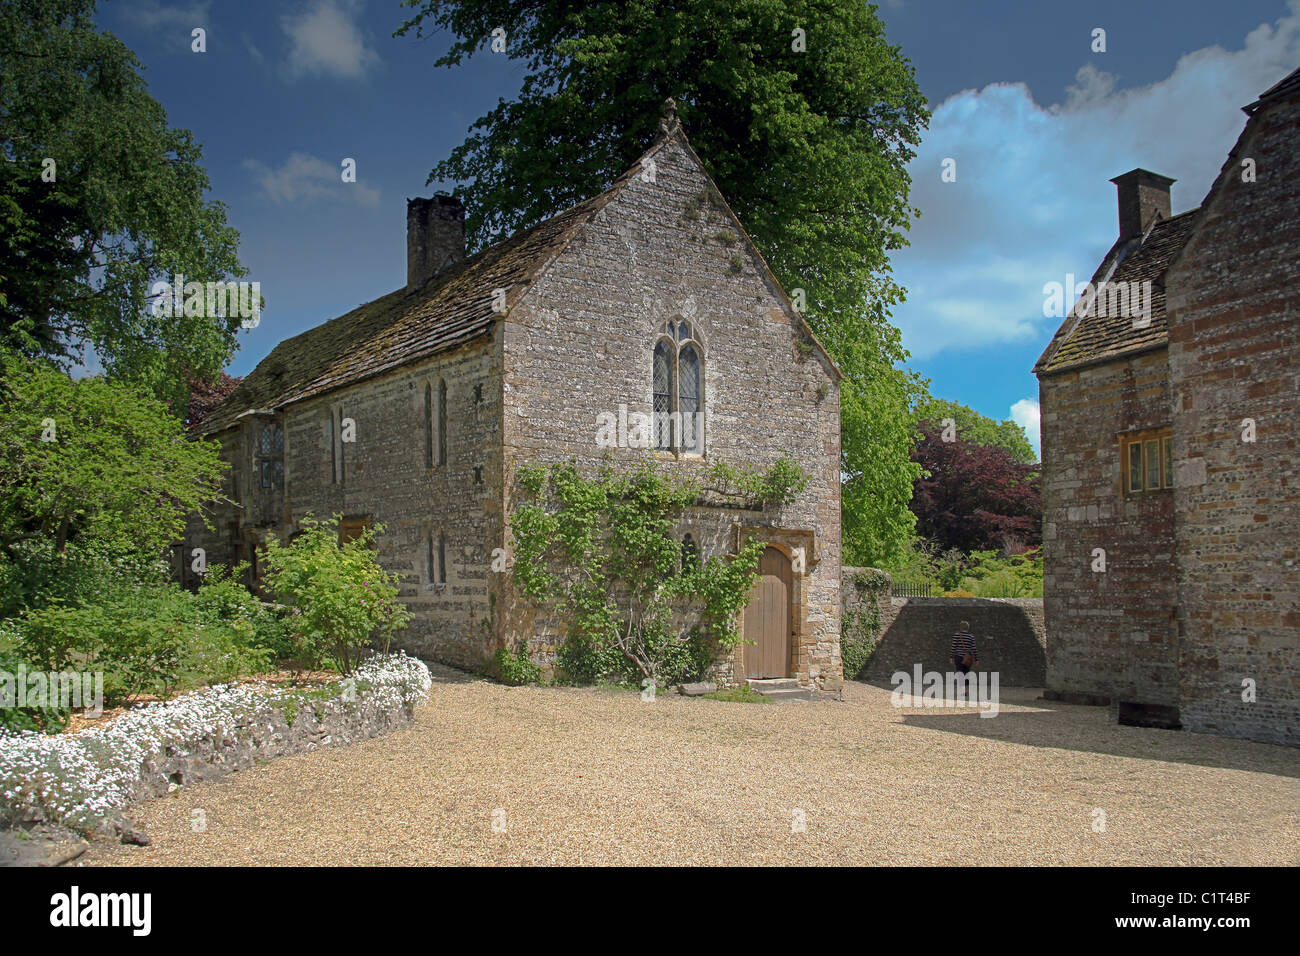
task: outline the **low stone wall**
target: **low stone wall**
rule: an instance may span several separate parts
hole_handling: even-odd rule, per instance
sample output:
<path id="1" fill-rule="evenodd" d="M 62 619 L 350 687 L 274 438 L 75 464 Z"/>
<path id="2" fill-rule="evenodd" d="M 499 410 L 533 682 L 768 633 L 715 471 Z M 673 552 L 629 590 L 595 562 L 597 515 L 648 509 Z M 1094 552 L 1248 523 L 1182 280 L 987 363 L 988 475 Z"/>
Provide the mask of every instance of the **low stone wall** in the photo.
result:
<path id="1" fill-rule="evenodd" d="M 199 781 L 220 777 L 276 758 L 383 735 L 411 721 L 415 706 L 426 697 L 432 682 L 426 665 L 415 659 L 396 655 L 364 663 L 349 681 L 313 688 L 282 690 L 261 685 L 214 687 L 126 713 L 109 726 L 67 735 L 26 734 L 0 738 L 0 827 L 66 826 L 84 833 L 97 832 L 129 842 L 148 842 L 122 814 L 129 805 Z"/>
<path id="2" fill-rule="evenodd" d="M 876 610 L 880 620 L 876 651 L 859 679 L 868 682 L 887 682 L 895 671 L 911 672 L 918 662 L 924 671 L 948 671 L 952 636 L 962 620 L 968 621 L 978 646 L 981 669 L 999 672 L 1000 686 L 1043 687 L 1046 679 L 1046 639 L 1042 599 L 922 598 L 894 598 L 887 587 L 877 589 Z M 856 585 L 860 571 L 879 576 L 874 569 L 844 568 L 841 593 L 844 612 L 870 616 L 870 594 Z"/>

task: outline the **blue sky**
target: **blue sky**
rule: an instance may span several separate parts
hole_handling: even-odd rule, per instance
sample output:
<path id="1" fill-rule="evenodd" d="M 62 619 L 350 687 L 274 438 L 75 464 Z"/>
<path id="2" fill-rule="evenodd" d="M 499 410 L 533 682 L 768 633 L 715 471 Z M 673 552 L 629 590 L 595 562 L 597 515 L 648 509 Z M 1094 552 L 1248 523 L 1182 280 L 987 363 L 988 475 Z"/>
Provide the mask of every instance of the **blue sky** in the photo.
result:
<path id="1" fill-rule="evenodd" d="M 1059 322 L 1043 316 L 1043 284 L 1090 272 L 1115 238 L 1117 213 L 1112 177 L 1139 165 L 1174 178 L 1174 213 L 1199 205 L 1246 120 L 1239 108 L 1300 64 L 1300 0 L 1089 0 L 1084 4 L 1041 0 L 886 0 L 880 6 L 889 39 L 911 60 L 934 115 L 912 168 L 912 200 L 922 213 L 892 265 L 910 296 L 894 315 L 915 368 L 930 379 L 933 395 L 963 402 L 994 418 L 1017 417 L 1037 442 L 1037 383 L 1030 369 Z M 434 191 L 424 185 L 430 168 L 461 142 L 471 122 L 520 87 L 524 65 L 486 51 L 454 70 L 432 66 L 450 40 L 391 37 L 406 12 L 396 0 L 118 0 L 102 5 L 99 21 L 138 53 L 153 95 L 164 105 L 172 124 L 194 130 L 217 198 L 242 236 L 241 257 L 268 300 L 259 327 L 244 333 L 231 372 L 244 375 L 279 341 L 405 283 L 405 199 Z M 338 174 L 344 157 L 357 160 L 357 183 L 343 184 Z M 191 29 L 206 29 L 206 53 L 191 52 Z M 956 182 L 941 181 L 943 162 L 956 160 Z M 1097 28 L 1105 30 L 1105 53 L 1091 50 Z"/>

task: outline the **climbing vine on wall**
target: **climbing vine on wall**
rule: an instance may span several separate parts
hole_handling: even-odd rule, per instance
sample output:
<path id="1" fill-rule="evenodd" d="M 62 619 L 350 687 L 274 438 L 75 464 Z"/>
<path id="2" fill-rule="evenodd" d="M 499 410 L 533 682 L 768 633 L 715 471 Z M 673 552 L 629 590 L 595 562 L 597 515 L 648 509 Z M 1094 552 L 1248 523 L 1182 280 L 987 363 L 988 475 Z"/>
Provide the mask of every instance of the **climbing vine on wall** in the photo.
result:
<path id="1" fill-rule="evenodd" d="M 869 568 L 861 570 L 854 575 L 853 584 L 861 610 L 846 610 L 841 624 L 841 653 L 845 679 L 856 679 L 867 666 L 879 643 L 881 626 L 880 599 L 890 588 L 891 580 L 887 572 Z"/>
<path id="2" fill-rule="evenodd" d="M 806 486 L 807 476 L 793 460 L 784 457 L 765 471 L 714 464 L 694 477 L 663 471 L 650 462 L 628 472 L 605 465 L 588 477 L 573 463 L 519 468 L 520 503 L 511 516 L 515 581 L 527 598 L 564 622 L 567 632 L 558 656 L 561 667 L 572 680 L 648 678 L 660 684 L 701 677 L 718 651 L 733 647 L 741 639 L 735 623 L 747 600 L 765 542 L 756 538 L 747 542 L 736 555 L 699 558 L 685 552 L 674 531 L 687 508 L 705 496 L 750 509 L 786 505 Z"/>

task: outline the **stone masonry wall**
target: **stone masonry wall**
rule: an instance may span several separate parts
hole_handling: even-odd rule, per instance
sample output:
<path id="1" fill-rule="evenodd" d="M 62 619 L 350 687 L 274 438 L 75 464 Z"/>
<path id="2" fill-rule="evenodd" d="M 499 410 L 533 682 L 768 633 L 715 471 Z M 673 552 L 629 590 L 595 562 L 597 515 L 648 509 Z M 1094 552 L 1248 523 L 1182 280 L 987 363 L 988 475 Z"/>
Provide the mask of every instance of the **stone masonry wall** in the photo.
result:
<path id="1" fill-rule="evenodd" d="M 480 667 L 496 648 L 497 630 L 488 583 L 491 551 L 502 540 L 500 454 L 501 404 L 499 341 L 475 344 L 292 406 L 273 419 L 285 427 L 285 482 L 283 494 L 261 490 L 250 455 L 259 422 L 222 432 L 223 455 L 234 464 L 228 483 L 238 504 L 219 506 L 213 533 L 192 526 L 190 542 L 208 547 L 210 563 L 234 560 L 229 523 L 240 522 L 246 560 L 256 544 L 272 533 L 287 541 L 306 515 L 324 519 L 336 514 L 385 526 L 377 539 L 379 563 L 402 578 L 399 597 L 415 615 L 412 624 L 394 639 L 393 646 L 420 656 L 468 669 Z M 437 446 L 439 382 L 446 383 L 447 463 L 439 464 Z M 433 468 L 427 467 L 425 386 L 432 388 Z M 343 442 L 343 419 L 353 420 L 356 441 Z M 445 574 L 438 574 L 439 555 L 445 556 Z"/>
<path id="2" fill-rule="evenodd" d="M 1300 433 L 1300 344 L 1296 319 L 1300 284 L 1300 147 L 1300 95 L 1266 107 L 1251 120 L 1204 205 L 1199 229 L 1167 276 L 1175 458 L 1180 467 L 1174 495 L 1180 539 L 1177 556 L 1182 635 L 1181 720 L 1185 728 L 1294 745 L 1300 744 Z M 1256 164 L 1255 182 L 1242 181 L 1244 159 Z M 1254 422 L 1255 442 L 1243 441 L 1247 418 Z M 1246 681 L 1254 682 L 1255 700 L 1242 700 Z"/>
<path id="3" fill-rule="evenodd" d="M 793 670 L 801 682 L 836 687 L 842 675 L 839 648 L 840 604 L 839 392 L 833 370 L 801 333 L 722 206 L 710 197 L 710 184 L 680 140 L 670 137 L 654 156 L 654 181 L 637 176 L 594 217 L 504 320 L 506 508 L 515 467 L 521 462 L 573 460 L 593 468 L 608 452 L 597 445 L 597 415 L 652 411 L 652 351 L 662 325 L 674 318 L 689 320 L 703 348 L 703 403 L 707 414 L 703 458 L 625 447 L 608 450 L 609 460 L 629 467 L 650 458 L 691 472 L 717 460 L 765 468 L 786 452 L 812 473 L 808 486 L 794 504 L 778 510 L 695 508 L 679 530 L 692 532 L 704 557 L 731 552 L 742 529 L 752 529 L 788 552 L 807 541 L 809 572 L 797 578 Z M 553 650 L 556 633 L 520 602 L 506 597 L 509 633 Z"/>
<path id="4" fill-rule="evenodd" d="M 1177 603 L 1172 491 L 1163 490 L 1126 495 L 1123 488 L 1119 443 L 1122 433 L 1168 426 L 1170 413 L 1166 349 L 1161 348 L 1120 360 L 1041 377 L 1045 625 L 1048 634 L 1046 680 L 1049 695 L 1070 699 L 1118 699 L 1156 705 L 1176 705 L 1178 696 L 1174 609 Z M 1106 571 L 1094 571 L 1095 549 L 1104 549 Z"/>
<path id="5" fill-rule="evenodd" d="M 483 664 L 496 645 L 488 583 L 491 551 L 501 539 L 499 430 L 500 424 L 499 348 L 493 342 L 469 346 L 292 407 L 287 411 L 286 487 L 294 521 L 308 513 L 370 519 L 386 527 L 377 540 L 379 562 L 404 578 L 398 597 L 412 610 L 415 620 L 393 643 L 413 654 L 471 670 Z M 329 442 L 331 413 L 355 421 L 356 442 L 339 444 L 338 481 L 333 480 Z M 439 382 L 446 383 L 447 464 L 439 464 L 437 442 Z M 426 467 L 425 386 L 431 389 L 434 447 L 433 468 Z M 441 539 L 446 575 L 437 573 Z"/>
<path id="6" fill-rule="evenodd" d="M 952 637 L 962 620 L 968 621 L 976 638 L 981 670 L 998 671 L 1000 686 L 1044 687 L 1046 670 L 1046 636 L 1043 599 L 915 598 L 892 597 L 887 588 L 876 598 L 880 621 L 880 634 L 876 651 L 859 679 L 868 682 L 887 682 L 895 671 L 911 673 L 917 663 L 926 671 L 950 671 L 949 659 Z M 863 602 L 870 599 L 854 586 L 854 577 L 861 568 L 843 568 L 843 612 L 870 612 Z"/>

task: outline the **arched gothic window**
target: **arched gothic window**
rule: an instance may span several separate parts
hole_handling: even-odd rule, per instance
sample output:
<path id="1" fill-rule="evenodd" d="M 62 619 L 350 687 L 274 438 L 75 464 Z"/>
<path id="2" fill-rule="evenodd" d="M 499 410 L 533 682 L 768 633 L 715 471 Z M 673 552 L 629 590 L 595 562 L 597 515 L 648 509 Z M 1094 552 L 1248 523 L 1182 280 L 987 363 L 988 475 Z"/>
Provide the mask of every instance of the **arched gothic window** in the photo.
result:
<path id="1" fill-rule="evenodd" d="M 654 348 L 653 371 L 654 444 L 657 450 L 702 454 L 704 447 L 703 413 L 704 409 L 702 350 L 688 321 L 676 319 L 666 323 Z"/>

